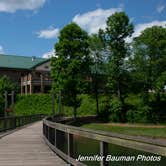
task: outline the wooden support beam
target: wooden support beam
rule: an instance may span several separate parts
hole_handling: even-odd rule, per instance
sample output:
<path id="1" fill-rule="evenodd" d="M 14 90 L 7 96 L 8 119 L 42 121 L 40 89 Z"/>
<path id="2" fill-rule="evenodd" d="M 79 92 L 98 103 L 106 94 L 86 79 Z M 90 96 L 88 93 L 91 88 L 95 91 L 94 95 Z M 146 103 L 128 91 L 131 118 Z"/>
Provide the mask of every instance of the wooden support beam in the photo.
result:
<path id="1" fill-rule="evenodd" d="M 50 133 L 49 130 L 50 132 L 50 127 L 48 125 L 47 128 L 47 137 L 50 142 Z"/>
<path id="2" fill-rule="evenodd" d="M 58 113 L 60 116 L 62 108 L 61 95 L 61 89 L 59 92 L 59 97 L 58 95 L 59 100 L 58 109 Z"/>
<path id="3" fill-rule="evenodd" d="M 73 157 L 73 134 L 67 133 L 67 141 L 68 151 L 68 155 L 69 157 Z"/>
<path id="4" fill-rule="evenodd" d="M 30 94 L 34 93 L 33 92 L 32 81 L 32 75 L 33 74 L 29 73 L 29 77 L 30 85 Z"/>
<path id="5" fill-rule="evenodd" d="M 55 113 L 55 92 L 53 92 L 52 95 L 52 114 L 54 117 Z"/>
<path id="6" fill-rule="evenodd" d="M 27 85 L 25 85 L 25 94 L 27 94 Z"/>
<path id="7" fill-rule="evenodd" d="M 41 81 L 41 93 L 44 93 L 44 84 L 43 79 L 43 75 L 42 74 L 40 75 Z"/>
<path id="8" fill-rule="evenodd" d="M 5 119 L 7 116 L 7 112 L 6 112 L 8 105 L 8 94 L 6 90 L 4 96 L 5 94 L 5 102 L 4 115 Z"/>
<path id="9" fill-rule="evenodd" d="M 54 129 L 55 133 L 55 139 L 54 146 L 57 147 L 57 131 L 58 130 Z"/>
<path id="10" fill-rule="evenodd" d="M 108 166 L 109 164 L 107 160 L 106 162 L 106 158 L 108 154 L 108 143 L 101 141 L 100 142 L 100 155 L 101 157 L 102 155 L 103 159 L 102 161 L 101 159 L 100 166 Z"/>
<path id="11" fill-rule="evenodd" d="M 12 115 L 12 128 L 15 128 L 16 126 L 15 122 L 15 118 L 14 115 L 15 117 L 14 106 L 14 91 L 12 91 L 11 96 L 11 101 Z"/>
<path id="12" fill-rule="evenodd" d="M 11 104 L 12 112 L 12 116 L 14 116 L 15 115 L 14 110 L 14 95 L 15 95 L 14 91 L 12 91 L 11 96 Z"/>
<path id="13" fill-rule="evenodd" d="M 23 77 L 21 77 L 21 96 L 23 93 Z"/>
<path id="14" fill-rule="evenodd" d="M 5 101 L 4 114 L 4 119 L 5 117 L 4 122 L 4 130 L 8 129 L 7 128 L 7 112 L 6 112 L 8 105 L 8 98 L 7 100 L 8 94 L 6 90 L 4 95 L 5 97 Z"/>

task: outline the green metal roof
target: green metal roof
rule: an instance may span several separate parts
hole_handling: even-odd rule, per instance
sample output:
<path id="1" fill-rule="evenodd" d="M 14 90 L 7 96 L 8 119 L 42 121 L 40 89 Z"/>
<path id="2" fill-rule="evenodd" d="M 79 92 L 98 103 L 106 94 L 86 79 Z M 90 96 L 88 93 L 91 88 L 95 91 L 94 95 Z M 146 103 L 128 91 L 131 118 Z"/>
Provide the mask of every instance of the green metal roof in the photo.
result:
<path id="1" fill-rule="evenodd" d="M 32 58 L 34 57 L 20 56 L 12 55 L 8 55 L 0 54 L 0 68 L 9 68 L 24 69 L 31 69 L 39 64 L 41 64 L 47 61 L 49 60 L 47 59 L 35 57 L 33 62 Z"/>

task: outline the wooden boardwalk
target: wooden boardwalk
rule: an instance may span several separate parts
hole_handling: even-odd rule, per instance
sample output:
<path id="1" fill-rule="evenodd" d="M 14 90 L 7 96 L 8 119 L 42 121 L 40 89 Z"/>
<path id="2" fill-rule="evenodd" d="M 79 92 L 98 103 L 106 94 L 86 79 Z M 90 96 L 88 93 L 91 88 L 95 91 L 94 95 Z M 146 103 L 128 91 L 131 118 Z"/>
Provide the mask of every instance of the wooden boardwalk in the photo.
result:
<path id="1" fill-rule="evenodd" d="M 0 166 L 62 166 L 67 165 L 66 163 L 53 152 L 49 149 L 49 148 L 45 143 L 43 139 L 42 132 L 42 122 L 37 122 L 25 128 L 16 131 L 0 139 Z"/>

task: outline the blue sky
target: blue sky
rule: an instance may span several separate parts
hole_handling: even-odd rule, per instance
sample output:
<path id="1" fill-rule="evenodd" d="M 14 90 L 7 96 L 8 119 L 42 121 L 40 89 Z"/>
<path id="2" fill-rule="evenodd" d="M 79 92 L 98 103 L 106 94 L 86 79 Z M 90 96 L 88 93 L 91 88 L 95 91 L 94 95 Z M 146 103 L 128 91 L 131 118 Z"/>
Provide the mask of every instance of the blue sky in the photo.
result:
<path id="1" fill-rule="evenodd" d="M 54 45 L 57 42 L 59 30 L 72 21 L 74 21 L 78 24 L 90 34 L 97 32 L 99 28 L 105 28 L 105 22 L 106 18 L 112 14 L 117 11 L 125 11 L 133 23 L 135 27 L 135 31 L 132 37 L 138 36 L 146 27 L 150 27 L 156 25 L 166 27 L 166 0 L 0 0 L 0 53 L 17 55 L 30 56 L 46 57 L 52 53 Z M 132 39 L 128 39 L 129 41 Z"/>

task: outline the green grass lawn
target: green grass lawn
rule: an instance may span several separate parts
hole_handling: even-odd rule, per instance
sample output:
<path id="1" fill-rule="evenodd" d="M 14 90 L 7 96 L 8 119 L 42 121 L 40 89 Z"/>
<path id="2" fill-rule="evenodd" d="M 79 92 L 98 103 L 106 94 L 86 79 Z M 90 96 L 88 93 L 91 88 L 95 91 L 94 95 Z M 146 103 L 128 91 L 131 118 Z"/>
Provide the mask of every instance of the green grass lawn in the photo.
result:
<path id="1" fill-rule="evenodd" d="M 142 136 L 155 137 L 162 138 L 166 138 L 166 126 L 156 125 L 136 125 L 128 124 L 130 125 L 123 124 L 105 123 L 93 123 L 89 124 L 85 124 L 81 127 L 87 128 L 99 130 L 113 132 L 115 133 L 119 133 L 129 135 Z"/>

